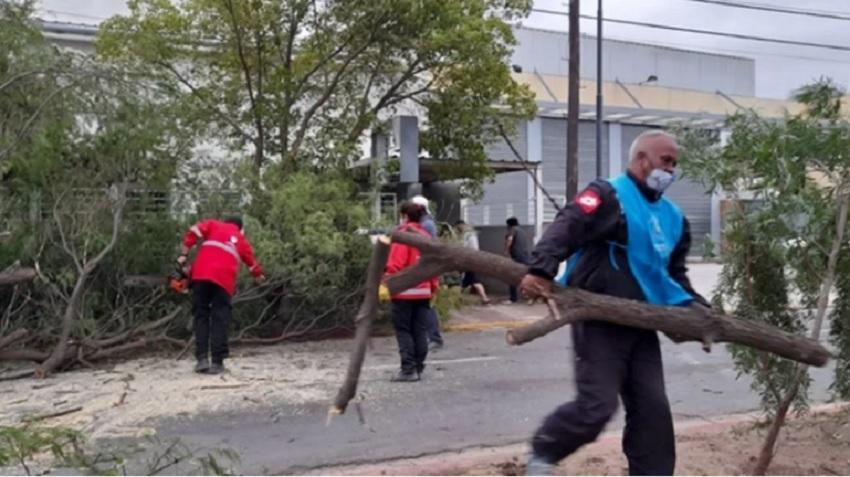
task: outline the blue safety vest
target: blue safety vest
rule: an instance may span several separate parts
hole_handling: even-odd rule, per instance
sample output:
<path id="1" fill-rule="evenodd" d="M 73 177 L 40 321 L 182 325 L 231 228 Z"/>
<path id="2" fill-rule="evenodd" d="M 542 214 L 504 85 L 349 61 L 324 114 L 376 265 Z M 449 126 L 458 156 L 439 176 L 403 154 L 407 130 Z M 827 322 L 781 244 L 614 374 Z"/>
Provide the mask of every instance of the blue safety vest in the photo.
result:
<path id="1" fill-rule="evenodd" d="M 658 305 L 686 306 L 694 299 L 678 282 L 670 276 L 668 269 L 670 258 L 681 237 L 684 225 L 684 218 L 680 209 L 664 196 L 654 203 L 646 199 L 632 179 L 624 173 L 608 181 L 616 191 L 622 210 L 626 218 L 628 235 L 626 249 L 626 254 L 631 272 L 645 295 L 646 303 Z M 558 280 L 562 285 L 568 283 L 569 276 L 582 257 L 584 250 L 579 250 L 569 258 L 565 272 Z M 609 241 L 609 255 L 612 267 L 618 270 L 614 255 L 615 248 L 623 246 Z"/>

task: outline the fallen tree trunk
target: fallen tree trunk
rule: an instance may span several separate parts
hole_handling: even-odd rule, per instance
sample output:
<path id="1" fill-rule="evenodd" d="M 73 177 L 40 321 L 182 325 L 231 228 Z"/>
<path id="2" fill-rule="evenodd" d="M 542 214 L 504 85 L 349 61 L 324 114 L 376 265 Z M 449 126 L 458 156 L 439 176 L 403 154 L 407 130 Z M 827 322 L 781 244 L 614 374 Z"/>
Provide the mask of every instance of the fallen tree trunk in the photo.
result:
<path id="1" fill-rule="evenodd" d="M 0 286 L 11 285 L 31 281 L 38 275 L 34 268 L 21 268 L 13 271 L 7 271 L 0 273 Z"/>
<path id="2" fill-rule="evenodd" d="M 573 287 L 554 290 L 553 297 L 560 316 L 551 315 L 528 326 L 509 331 L 506 338 L 509 344 L 518 345 L 535 339 L 571 322 L 590 319 L 606 321 L 623 325 L 655 330 L 681 336 L 686 341 L 699 341 L 709 344 L 715 342 L 733 342 L 773 353 L 788 359 L 816 366 L 824 366 L 832 355 L 815 340 L 788 332 L 764 323 L 738 319 L 710 310 L 702 311 L 693 307 L 654 306 L 641 302 L 596 294 Z M 423 254 L 417 265 L 388 278 L 386 284 L 392 292 L 404 290 L 431 276 L 453 270 L 467 270 L 491 276 L 513 285 L 518 284 L 527 271 L 526 267 L 504 257 L 449 244 L 411 233 L 395 232 L 391 236 L 393 241 L 417 247 Z"/>

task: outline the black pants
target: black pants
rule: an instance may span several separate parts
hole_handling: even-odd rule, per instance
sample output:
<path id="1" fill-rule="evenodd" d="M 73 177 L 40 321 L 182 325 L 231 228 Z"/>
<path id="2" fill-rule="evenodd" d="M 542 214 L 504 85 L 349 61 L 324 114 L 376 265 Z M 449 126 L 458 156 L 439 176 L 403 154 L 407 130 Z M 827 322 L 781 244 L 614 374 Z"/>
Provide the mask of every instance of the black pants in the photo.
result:
<path id="1" fill-rule="evenodd" d="M 628 460 L 630 475 L 673 475 L 675 463 L 675 444 L 672 417 L 665 390 L 659 342 L 656 332 L 595 321 L 573 324 L 573 337 L 576 352 L 575 366 L 578 395 L 576 399 L 559 407 L 547 417 L 532 439 L 534 454 L 553 462 L 559 461 L 585 444 L 594 441 L 617 409 L 619 394 L 625 407 L 626 422 L 622 440 L 623 450 Z"/>
<path id="2" fill-rule="evenodd" d="M 395 328 L 401 361 L 401 369 L 403 373 L 421 372 L 425 367 L 424 363 L 428 353 L 428 321 L 431 308 L 428 300 L 393 300 L 392 305 L 392 317 Z"/>
<path id="3" fill-rule="evenodd" d="M 192 286 L 194 298 L 194 331 L 196 342 L 196 358 L 205 359 L 210 354 L 213 362 L 221 363 L 229 354 L 228 341 L 228 327 L 231 320 L 232 311 L 230 297 L 224 289 L 215 283 L 206 281 L 193 282 Z"/>

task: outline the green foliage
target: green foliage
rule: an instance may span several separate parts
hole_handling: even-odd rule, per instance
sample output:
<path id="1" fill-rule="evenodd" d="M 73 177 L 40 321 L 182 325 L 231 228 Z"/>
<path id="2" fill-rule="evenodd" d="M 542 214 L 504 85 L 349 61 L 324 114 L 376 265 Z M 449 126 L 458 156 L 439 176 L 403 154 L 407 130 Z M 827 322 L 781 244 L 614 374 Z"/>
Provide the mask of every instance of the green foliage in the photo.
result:
<path id="1" fill-rule="evenodd" d="M 850 399 L 850 251 L 845 247 L 839 264 L 836 285 L 837 297 L 830 315 L 831 324 L 830 331 L 830 341 L 836 351 L 836 378 L 833 382 L 831 387 L 834 393 L 841 399 Z"/>
<path id="2" fill-rule="evenodd" d="M 432 306 L 437 312 L 441 322 L 445 323 L 450 320 L 452 312 L 460 309 L 467 305 L 468 301 L 459 286 L 447 286 L 442 284 L 432 302 Z"/>
<path id="3" fill-rule="evenodd" d="M 136 331 L 188 300 L 155 289 L 129 289 L 121 284 L 128 275 L 162 276 L 170 272 L 180 235 L 197 219 L 242 212 L 259 258 L 273 282 L 263 291 L 242 286 L 235 309 L 237 333 L 275 334 L 346 321 L 359 298 L 370 245 L 358 231 L 369 224 L 369 215 L 346 168 L 357 157 L 363 133 L 402 109 L 425 117 L 421 143 L 433 157 L 451 158 L 441 177 L 464 177 L 472 194 L 490 173 L 485 166 L 483 147 L 497 136 L 497 124 L 532 115 L 534 104 L 529 91 L 513 82 L 506 65 L 514 40 L 507 21 L 529 12 L 529 0 L 394 0 L 341 2 L 212 0 L 131 0 L 128 15 L 104 22 L 97 41 L 99 57 L 91 58 L 54 47 L 43 38 L 30 2 L 0 2 L 0 234 L 0 270 L 17 263 L 40 268 L 39 282 L 0 289 L 0 310 L 0 330 L 27 327 L 35 332 L 26 346 L 45 351 L 55 347 L 63 314 L 83 268 L 111 241 L 116 191 L 128 187 L 127 205 L 117 231 L 117 245 L 84 281 L 70 338 L 76 343 L 106 341 Z M 181 320 L 174 320 L 151 336 L 188 337 Z"/>
<path id="4" fill-rule="evenodd" d="M 268 277 L 283 280 L 283 292 L 286 296 L 285 319 L 300 322 L 308 322 L 317 316 L 327 316 L 331 323 L 345 316 L 361 300 L 360 292 L 371 249 L 368 237 L 357 232 L 369 222 L 366 204 L 357 198 L 355 187 L 342 175 L 303 171 L 288 175 L 276 183 L 268 183 L 270 190 L 269 208 L 263 213 L 264 221 L 252 220 L 245 227 L 266 267 Z"/>
<path id="5" fill-rule="evenodd" d="M 78 450 L 80 437 L 76 432 L 61 428 L 19 427 L 1 426 L 0 431 L 0 467 L 20 466 L 29 476 L 31 471 L 28 464 L 37 455 L 48 452 L 58 461 L 63 461 Z"/>
<path id="6" fill-rule="evenodd" d="M 178 439 L 161 439 L 153 436 L 137 443 L 125 443 L 92 449 L 81 432 L 61 427 L 42 427 L 25 424 L 20 426 L 0 426 L 0 468 L 22 471 L 28 475 L 50 473 L 79 475 L 236 475 L 235 467 L 240 461 L 239 455 L 231 449 L 193 449 Z"/>
<path id="7" fill-rule="evenodd" d="M 837 237 L 840 206 L 850 186 L 850 124 L 840 117 L 838 99 L 844 93 L 827 79 L 799 89 L 797 99 L 806 105 L 806 113 L 787 117 L 782 121 L 765 120 L 753 114 L 738 114 L 727 119 L 727 126 L 732 132 L 726 144 L 720 147 L 717 135 L 696 130 L 681 130 L 683 152 L 682 165 L 687 175 L 701 181 L 713 190 L 721 186 L 732 200 L 732 210 L 726 218 L 723 233 L 723 269 L 714 302 L 742 318 L 762 321 L 801 335 L 819 324 L 816 310 L 823 285 L 829 278 L 828 257 Z M 772 412 L 784 394 L 795 389 L 799 370 L 797 365 L 765 353 L 733 345 L 732 351 L 738 370 L 753 375 L 755 389 L 760 392 L 765 409 Z M 831 316 L 833 342 L 839 348 L 834 390 L 846 396 L 849 379 L 850 341 L 847 337 L 848 301 L 849 297 L 847 247 L 839 248 L 838 265 L 835 274 L 839 297 Z M 803 376 L 796 402 L 797 406 L 805 406 L 808 375 Z"/>

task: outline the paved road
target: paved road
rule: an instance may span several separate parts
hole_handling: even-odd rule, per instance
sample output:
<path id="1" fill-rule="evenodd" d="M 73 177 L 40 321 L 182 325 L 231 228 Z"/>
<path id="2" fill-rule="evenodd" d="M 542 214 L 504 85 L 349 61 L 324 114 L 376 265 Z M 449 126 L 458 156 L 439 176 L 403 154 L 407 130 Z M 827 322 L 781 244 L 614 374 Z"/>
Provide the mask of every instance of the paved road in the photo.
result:
<path id="1" fill-rule="evenodd" d="M 330 427 L 325 427 L 326 411 L 334 390 L 328 387 L 328 401 L 257 409 L 233 414 L 174 418 L 158 422 L 156 426 L 161 436 L 177 436 L 194 445 L 231 447 L 241 454 L 243 474 L 296 473 L 317 467 L 408 457 L 474 446 L 503 445 L 525 441 L 546 414 L 574 395 L 569 332 L 565 328 L 522 347 L 510 348 L 504 344 L 504 330 L 447 334 L 447 348 L 433 354 L 424 380 L 418 383 L 388 383 L 388 379 L 397 366 L 396 347 L 392 339 L 377 339 L 367 362 L 361 385 L 365 398 L 362 408 L 367 425 L 360 425 L 355 409 L 335 418 Z M 758 409 L 758 396 L 749 389 L 750 383 L 746 378 L 737 379 L 728 353 L 721 347 L 706 355 L 697 343 L 676 345 L 664 339 L 663 348 L 669 396 L 676 419 L 704 418 Z M 832 368 L 813 371 L 812 395 L 816 401 L 826 401 Z M 698 289 L 708 294 L 717 270 L 703 266 L 694 271 Z M 622 427 L 622 416 L 619 412 L 609 429 Z M 349 341 L 328 342 L 328 346 L 349 347 Z"/>

